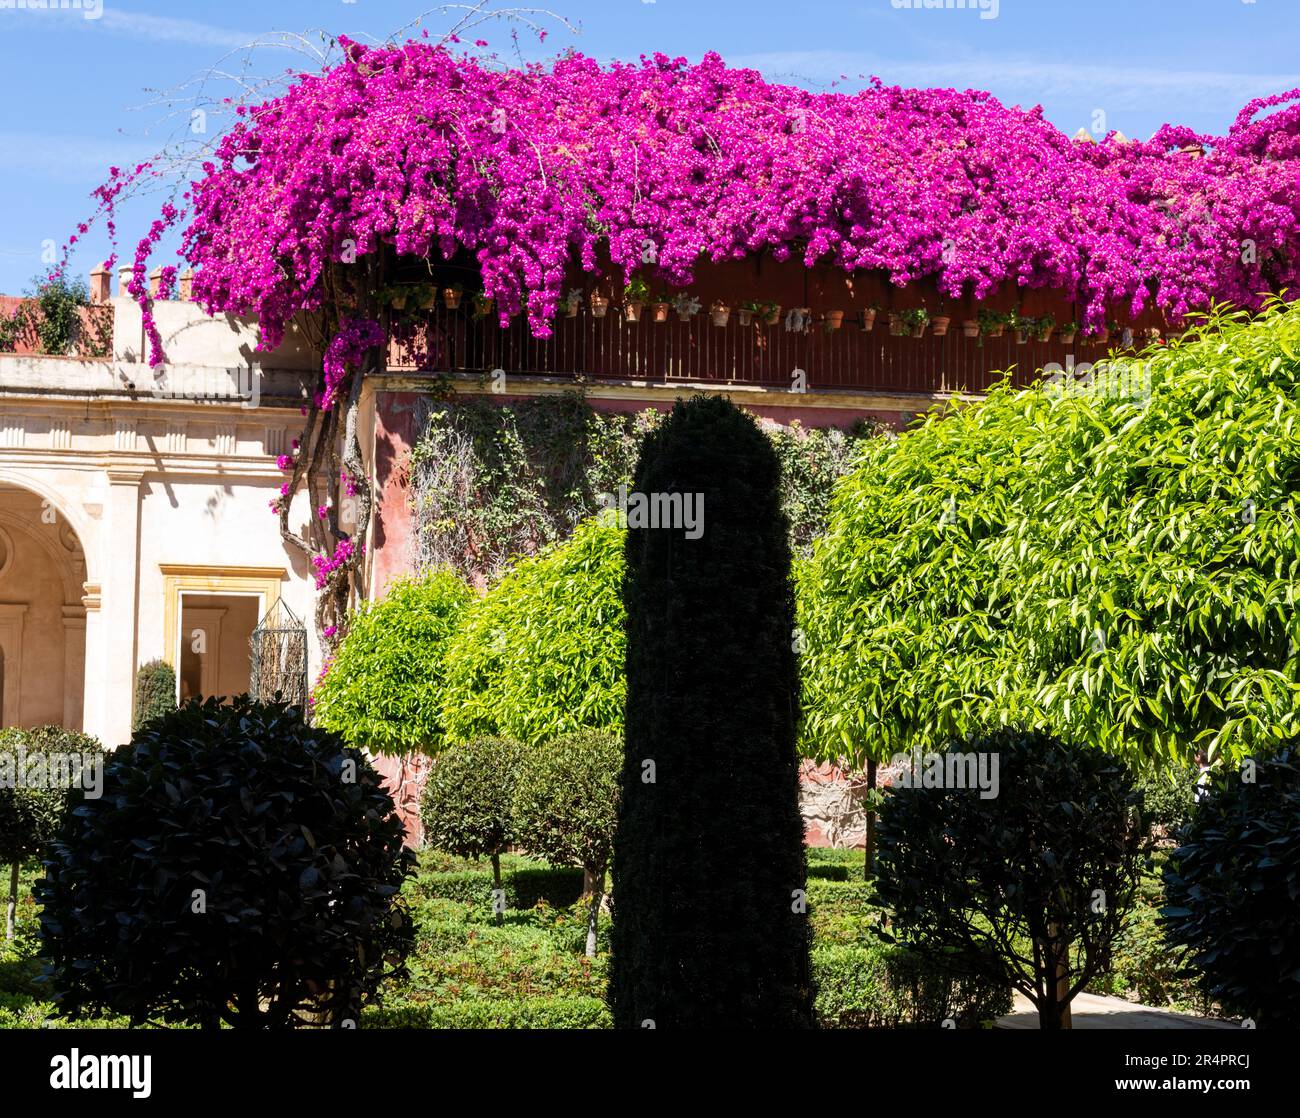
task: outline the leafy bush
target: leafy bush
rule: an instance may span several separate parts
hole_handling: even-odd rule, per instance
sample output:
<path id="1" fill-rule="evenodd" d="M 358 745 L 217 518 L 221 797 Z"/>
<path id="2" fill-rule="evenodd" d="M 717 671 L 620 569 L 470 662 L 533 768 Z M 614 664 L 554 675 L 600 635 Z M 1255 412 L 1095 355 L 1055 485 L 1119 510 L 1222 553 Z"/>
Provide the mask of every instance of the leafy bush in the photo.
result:
<path id="1" fill-rule="evenodd" d="M 38 855 L 55 834 L 67 800 L 69 785 L 95 780 L 104 750 L 94 737 L 56 726 L 44 726 L 29 730 L 14 728 L 0 729 L 0 865 L 10 866 L 6 907 L 6 940 L 12 940 L 16 932 L 19 870 L 22 864 Z"/>
<path id="2" fill-rule="evenodd" d="M 160 717 L 176 709 L 177 682 L 174 670 L 168 662 L 160 659 L 154 659 L 143 664 L 137 669 L 135 686 L 133 732 L 137 731 L 154 718 Z"/>
<path id="3" fill-rule="evenodd" d="M 313 696 L 313 714 L 318 724 L 341 734 L 352 745 L 390 752 L 424 751 L 436 754 L 444 739 L 441 707 L 445 652 L 474 594 L 460 578 L 448 571 L 438 571 L 419 578 L 395 581 L 383 598 L 362 608 L 352 618 L 347 632 Z"/>
<path id="4" fill-rule="evenodd" d="M 957 754 L 986 755 L 989 774 L 997 762 L 995 795 L 985 799 L 979 786 L 926 786 L 922 767 L 885 795 L 880 812 L 878 897 L 907 941 L 947 953 L 969 973 L 1012 984 L 1036 1005 L 1043 1028 L 1060 1028 L 1074 995 L 1108 967 L 1111 949 L 1138 885 L 1145 839 L 1140 799 L 1126 766 L 1097 747 L 1071 746 L 1047 735 L 1010 729 L 986 737 L 951 742 L 940 761 Z"/>
<path id="5" fill-rule="evenodd" d="M 610 998 L 617 1026 L 636 1028 L 649 1018 L 660 1027 L 782 1028 L 813 1025 L 814 1011 L 809 959 L 810 927 L 800 898 L 806 879 L 796 748 L 798 688 L 790 546 L 781 501 L 778 458 L 752 418 L 724 398 L 699 396 L 676 405 L 668 419 L 645 442 L 632 491 L 647 495 L 695 495 L 703 533 L 688 539 L 681 526 L 629 527 L 625 589 L 628 628 L 626 742 L 614 867 L 615 918 L 612 933 Z"/>
<path id="6" fill-rule="evenodd" d="M 1142 794 L 1146 817 L 1160 838 L 1172 838 L 1190 821 L 1195 807 L 1197 782 L 1200 775 L 1199 770 L 1181 764 L 1166 768 L 1146 769 L 1137 776 L 1137 785 Z"/>
<path id="7" fill-rule="evenodd" d="M 1010 988 L 1006 984 L 944 965 L 943 957 L 911 950 L 897 945 L 870 944 L 856 946 L 829 944 L 816 946 L 812 952 L 818 1022 L 823 1028 L 897 1028 L 901 1026 L 936 1027 L 951 1019 L 960 1028 L 975 1028 L 1009 1012 L 1012 1004 Z"/>
<path id="8" fill-rule="evenodd" d="M 535 746 L 526 752 L 521 765 L 512 808 L 518 842 L 525 849 L 553 863 L 582 866 L 592 885 L 586 954 L 595 955 L 598 915 L 604 892 L 604 876 L 609 863 L 617 818 L 618 774 L 622 759 L 620 740 L 610 734 L 587 730 Z"/>
<path id="9" fill-rule="evenodd" d="M 580 523 L 570 541 L 520 563 L 471 608 L 446 650 L 443 719 L 450 740 L 466 740 L 478 736 L 509 736 L 530 745 L 586 729 L 617 730 L 621 724 L 624 695 L 624 615 L 620 596 L 623 532 L 611 517 L 598 517 Z"/>
<path id="10" fill-rule="evenodd" d="M 604 1029 L 610 1026 L 609 1011 L 602 999 L 593 997 L 544 997 L 478 1000 L 449 1005 L 405 1005 L 393 1008 L 370 1008 L 363 1011 L 362 1024 L 367 1028 L 408 1029 Z"/>
<path id="11" fill-rule="evenodd" d="M 1244 765 L 1242 769 L 1218 768 L 1165 870 L 1167 906 L 1161 911 L 1169 941 L 1189 947 L 1195 966 L 1204 973 L 1205 989 L 1230 1012 L 1252 1018 L 1260 1026 L 1293 1027 L 1300 1023 L 1300 755 L 1293 744 Z"/>
<path id="12" fill-rule="evenodd" d="M 1254 322 L 1236 314 L 1211 316 L 1204 332 L 1074 378 L 1021 391 L 999 386 L 981 401 L 934 416 L 899 438 L 868 443 L 862 466 L 838 488 L 827 534 L 801 572 L 801 626 L 805 635 L 805 748 L 821 757 L 885 758 L 906 743 L 926 744 L 1004 724 L 1031 725 L 1136 756 L 1187 757 L 1202 747 L 1239 759 L 1269 741 L 1300 732 L 1300 648 L 1291 621 L 1300 538 L 1294 529 L 1300 475 L 1300 304 L 1278 305 Z"/>
<path id="13" fill-rule="evenodd" d="M 422 800 L 422 814 L 426 843 L 463 857 L 490 856 L 496 888 L 501 886 L 500 856 L 512 843 L 511 804 L 522 748 L 518 742 L 499 738 L 477 738 L 450 747 L 436 759 L 427 779 Z"/>
<path id="14" fill-rule="evenodd" d="M 89 799 L 77 791 L 45 858 L 46 877 L 37 887 L 43 948 L 56 1004 L 67 1015 L 118 1013 L 138 1024 L 152 1018 L 215 1027 L 221 1020 L 242 1028 L 292 1028 L 304 1012 L 332 1020 L 355 1014 L 389 969 L 398 967 L 410 944 L 411 928 L 396 897 L 413 856 L 403 848 L 403 826 L 381 781 L 364 756 L 327 731 L 311 728 L 294 707 L 239 697 L 229 704 L 193 701 L 146 726 L 107 760 L 103 798 Z"/>

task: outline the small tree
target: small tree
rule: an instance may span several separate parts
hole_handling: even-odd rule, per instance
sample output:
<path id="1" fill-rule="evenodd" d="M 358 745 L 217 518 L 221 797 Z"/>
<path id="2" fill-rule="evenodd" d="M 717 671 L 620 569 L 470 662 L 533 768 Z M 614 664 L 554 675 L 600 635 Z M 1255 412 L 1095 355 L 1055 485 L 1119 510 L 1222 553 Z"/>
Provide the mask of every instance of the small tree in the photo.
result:
<path id="1" fill-rule="evenodd" d="M 495 889 L 501 890 L 500 856 L 512 843 L 511 807 L 523 747 L 516 740 L 483 737 L 449 747 L 434 762 L 423 793 L 422 814 L 426 844 L 461 857 L 491 857 Z"/>
<path id="2" fill-rule="evenodd" d="M 1300 754 L 1293 744 L 1275 754 L 1217 770 L 1180 837 L 1182 843 L 1173 853 L 1164 873 L 1167 906 L 1160 911 L 1169 942 L 1190 947 L 1194 965 L 1202 972 L 1204 989 L 1229 1011 L 1254 1019 L 1259 1026 L 1294 1027 L 1300 1024 Z"/>
<path id="3" fill-rule="evenodd" d="M 681 514 L 676 523 L 635 518 L 629 497 L 625 598 L 628 625 L 626 743 L 613 877 L 614 896 L 610 996 L 616 1026 L 633 1029 L 652 1019 L 658 1027 L 735 1028 L 811 1027 L 814 1023 L 803 824 L 798 805 L 798 679 L 790 546 L 782 510 L 779 461 L 754 419 L 723 398 L 702 396 L 678 405 L 646 442 L 632 488 L 639 499 Z"/>
<path id="4" fill-rule="evenodd" d="M 0 865 L 9 865 L 9 884 L 6 907 L 6 939 L 13 940 L 15 932 L 20 865 L 37 856 L 53 836 L 65 806 L 69 784 L 94 779 L 104 748 L 95 738 L 53 725 L 29 730 L 14 728 L 0 730 Z"/>
<path id="5" fill-rule="evenodd" d="M 609 865 L 617 817 L 618 788 L 622 751 L 618 737 L 597 731 L 584 731 L 533 746 L 524 751 L 512 804 L 513 823 L 518 843 L 529 852 L 554 863 L 582 866 L 591 883 L 586 954 L 593 957 L 596 952 L 598 915 L 604 896 L 605 871 Z"/>
<path id="6" fill-rule="evenodd" d="M 72 1016 L 109 1012 L 128 1016 L 135 1025 L 160 1017 L 164 1022 L 260 1029 L 295 1028 L 308 1013 L 316 1020 L 355 1017 L 363 1000 L 402 963 L 411 941 L 410 923 L 396 897 L 414 858 L 403 846 L 403 826 L 379 777 L 361 752 L 345 746 L 337 735 L 308 725 L 296 707 L 238 697 L 228 704 L 195 700 L 142 728 L 129 745 L 112 753 L 104 770 L 104 796 L 92 799 L 77 790 L 44 859 L 46 878 L 36 884 L 47 973 L 59 1011 Z"/>
<path id="7" fill-rule="evenodd" d="M 140 730 L 145 724 L 176 709 L 176 678 L 174 670 L 167 661 L 155 659 L 142 664 L 137 671 L 135 689 L 133 732 Z"/>
<path id="8" fill-rule="evenodd" d="M 1003 978 L 1034 1002 L 1044 1029 L 1069 1027 L 1069 1001 L 1109 964 L 1111 945 L 1121 928 L 1139 878 L 1146 840 L 1141 797 L 1123 763 L 1095 747 L 1071 746 L 1043 733 L 1002 730 L 986 736 L 952 741 L 944 752 L 926 755 L 902 785 L 885 793 L 879 818 L 878 899 L 891 910 L 898 934 L 923 948 L 950 951 L 956 964 L 974 973 Z M 993 777 L 982 789 L 975 773 Z"/>
<path id="9" fill-rule="evenodd" d="M 446 648 L 474 596 L 472 590 L 451 571 L 437 571 L 420 578 L 395 581 L 381 600 L 363 608 L 352 617 L 347 633 L 313 695 L 313 716 L 319 724 L 340 734 L 352 745 L 388 752 L 437 752 L 445 736 L 440 709 Z"/>

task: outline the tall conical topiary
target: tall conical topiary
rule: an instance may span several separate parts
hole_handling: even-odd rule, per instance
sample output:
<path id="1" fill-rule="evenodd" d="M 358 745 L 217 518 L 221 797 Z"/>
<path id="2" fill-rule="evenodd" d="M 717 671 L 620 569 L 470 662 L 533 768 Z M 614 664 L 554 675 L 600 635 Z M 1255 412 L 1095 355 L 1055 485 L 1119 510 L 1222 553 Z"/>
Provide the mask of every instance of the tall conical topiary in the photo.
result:
<path id="1" fill-rule="evenodd" d="M 814 1024 L 802 824 L 798 806 L 798 764 L 795 744 L 798 692 L 790 547 L 781 507 L 778 458 L 752 418 L 725 399 L 700 396 L 678 404 L 643 449 L 626 507 L 627 702 L 619 822 L 614 845 L 610 999 L 616 1026 L 628 1028 L 789 1028 Z M 664 520 L 675 508 L 681 514 L 670 527 Z"/>

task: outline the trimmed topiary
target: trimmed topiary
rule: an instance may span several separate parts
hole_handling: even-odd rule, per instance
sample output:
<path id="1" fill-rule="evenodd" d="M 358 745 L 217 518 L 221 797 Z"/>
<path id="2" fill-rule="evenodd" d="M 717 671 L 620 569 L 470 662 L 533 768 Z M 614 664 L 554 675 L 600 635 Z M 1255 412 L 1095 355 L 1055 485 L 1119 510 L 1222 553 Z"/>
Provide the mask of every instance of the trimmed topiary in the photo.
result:
<path id="1" fill-rule="evenodd" d="M 1023 993 L 1038 1009 L 1042 1029 L 1069 1027 L 1069 1001 L 1109 966 L 1111 949 L 1134 899 L 1148 841 L 1140 794 L 1125 764 L 1098 747 L 1071 745 L 1042 732 L 1003 729 L 982 737 L 951 741 L 943 752 L 924 754 L 883 797 L 879 815 L 877 897 L 891 913 L 898 936 L 923 952 L 944 952 L 949 962 L 972 975 L 997 978 Z"/>
<path id="2" fill-rule="evenodd" d="M 1294 1027 L 1300 1024 L 1300 752 L 1292 744 L 1274 754 L 1215 771 L 1164 871 L 1166 906 L 1160 912 L 1168 941 L 1189 947 L 1194 966 L 1202 972 L 1204 989 L 1230 1012 L 1253 1019 L 1260 1027 Z"/>
<path id="3" fill-rule="evenodd" d="M 500 854 L 509 848 L 513 839 L 511 807 L 523 747 L 515 740 L 485 737 L 454 745 L 442 752 L 433 763 L 422 797 L 422 816 L 426 845 L 462 857 L 491 857 L 494 887 L 501 890 Z"/>
<path id="4" fill-rule="evenodd" d="M 6 911 L 6 938 L 12 940 L 15 934 L 19 869 L 23 863 L 37 856 L 55 833 L 67 800 L 68 789 L 72 783 L 92 784 L 102 776 L 103 746 L 93 737 L 57 726 L 44 726 L 29 730 L 16 728 L 0 729 L 0 865 L 9 865 Z"/>
<path id="5" fill-rule="evenodd" d="M 295 707 L 239 697 L 229 704 L 196 700 L 147 725 L 107 760 L 102 799 L 77 793 L 44 857 L 46 876 L 36 887 L 47 976 L 61 1014 L 121 1014 L 137 1025 L 149 1021 L 243 1028 L 289 1028 L 309 1022 L 356 1020 L 362 1003 L 389 974 L 399 971 L 410 944 L 410 924 L 397 895 L 414 856 L 403 847 L 403 826 L 379 777 L 361 752 L 345 745 L 337 735 L 308 725 Z"/>
<path id="6" fill-rule="evenodd" d="M 160 717 L 176 709 L 177 681 L 173 666 L 164 660 L 155 659 L 142 664 L 137 670 L 135 686 L 133 732 L 138 730 L 154 718 Z"/>
<path id="7" fill-rule="evenodd" d="M 610 861 L 617 816 L 619 773 L 622 760 L 621 744 L 616 736 L 598 731 L 585 731 L 533 746 L 523 752 L 512 804 L 512 822 L 518 844 L 531 853 L 557 865 L 581 865 L 591 886 L 586 955 L 595 956 L 598 914 L 604 895 L 604 877 Z"/>
<path id="8" fill-rule="evenodd" d="M 351 620 L 347 633 L 313 694 L 312 713 L 316 723 L 341 734 L 352 745 L 388 752 L 437 752 L 445 738 L 440 708 L 446 648 L 475 594 L 454 572 L 438 571 L 416 579 L 401 579 L 391 585 L 383 598 L 362 608 Z"/>
<path id="9" fill-rule="evenodd" d="M 632 489 L 663 508 L 680 499 L 683 514 L 676 527 L 640 525 L 629 495 L 625 597 L 628 625 L 626 744 L 613 872 L 614 911 L 610 995 L 616 1026 L 698 1027 L 808 1027 L 815 1021 L 795 740 L 799 704 L 791 561 L 776 454 L 754 420 L 725 399 L 700 396 L 678 405 L 646 443 Z M 702 512 L 702 535 L 689 527 L 685 501 L 696 494 L 695 512 Z"/>

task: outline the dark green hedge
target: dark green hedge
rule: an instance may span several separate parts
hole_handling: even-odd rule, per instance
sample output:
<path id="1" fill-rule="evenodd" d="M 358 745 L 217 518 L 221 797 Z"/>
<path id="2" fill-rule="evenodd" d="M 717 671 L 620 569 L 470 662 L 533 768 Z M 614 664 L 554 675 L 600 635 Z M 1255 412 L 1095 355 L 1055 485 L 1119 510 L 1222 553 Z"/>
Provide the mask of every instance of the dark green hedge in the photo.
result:
<path id="1" fill-rule="evenodd" d="M 369 1008 L 362 1012 L 362 1027 L 385 1029 L 607 1029 L 612 1025 L 608 1009 L 599 998 L 555 996 L 520 999 L 487 999 L 448 1005 L 409 1005 Z"/>

